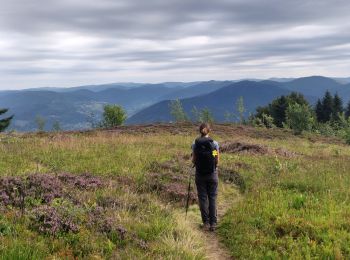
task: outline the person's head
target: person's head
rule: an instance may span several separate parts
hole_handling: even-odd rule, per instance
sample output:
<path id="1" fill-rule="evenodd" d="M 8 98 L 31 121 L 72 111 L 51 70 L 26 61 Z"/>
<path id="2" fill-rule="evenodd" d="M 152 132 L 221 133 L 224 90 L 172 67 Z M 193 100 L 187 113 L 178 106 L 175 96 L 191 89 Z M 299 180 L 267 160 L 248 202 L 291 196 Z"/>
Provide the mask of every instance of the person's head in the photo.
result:
<path id="1" fill-rule="evenodd" d="M 211 131 L 210 126 L 208 123 L 202 123 L 199 128 L 199 133 L 200 131 L 201 136 L 207 136 L 210 132 Z"/>

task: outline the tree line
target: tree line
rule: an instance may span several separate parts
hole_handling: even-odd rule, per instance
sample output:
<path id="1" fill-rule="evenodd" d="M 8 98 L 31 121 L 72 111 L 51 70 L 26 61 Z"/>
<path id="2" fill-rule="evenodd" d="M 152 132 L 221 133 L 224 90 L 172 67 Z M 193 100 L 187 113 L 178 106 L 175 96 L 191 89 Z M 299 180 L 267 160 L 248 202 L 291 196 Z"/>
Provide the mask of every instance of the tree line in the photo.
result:
<path id="1" fill-rule="evenodd" d="M 333 95 L 327 90 L 322 98 L 317 100 L 315 106 L 311 105 L 302 94 L 294 92 L 288 95 L 278 97 L 266 106 L 258 107 L 254 114 L 250 114 L 249 118 L 245 119 L 245 109 L 243 97 L 238 98 L 235 104 L 237 113 L 225 112 L 225 122 L 238 122 L 244 124 L 249 124 L 258 127 L 264 127 L 271 128 L 275 127 L 282 128 L 289 128 L 293 130 L 295 134 L 300 134 L 304 131 L 310 131 L 326 135 L 337 135 L 348 138 L 350 144 L 350 101 L 345 108 L 341 97 L 337 94 Z M 179 99 L 170 102 L 169 109 L 174 121 L 179 122 L 191 121 L 196 122 L 207 122 L 211 123 L 215 120 L 213 115 L 209 108 L 198 109 L 197 107 L 193 107 L 191 111 L 191 116 L 187 115 Z M 106 104 L 103 109 L 102 119 L 98 121 L 94 119 L 89 120 L 92 128 L 108 128 L 122 125 L 128 116 L 122 106 Z M 5 130 L 9 126 L 14 115 L 0 119 L 0 132 Z M 46 120 L 38 115 L 35 119 L 38 131 L 44 131 Z M 52 131 L 60 131 L 61 127 L 58 121 L 55 121 L 52 126 Z M 6 109 L 0 109 L 0 116 L 9 111 Z"/>
<path id="2" fill-rule="evenodd" d="M 293 92 L 288 95 L 284 95 L 277 98 L 267 105 L 257 108 L 254 114 L 251 114 L 247 120 L 244 116 L 245 110 L 243 96 L 236 101 L 236 109 L 237 113 L 226 112 L 225 116 L 226 122 L 237 122 L 252 125 L 256 127 L 279 128 L 287 128 L 292 129 L 295 134 L 301 134 L 304 130 L 329 136 L 331 135 L 343 137 L 350 143 L 350 101 L 345 109 L 341 98 L 337 93 L 333 95 L 327 90 L 322 98 L 317 100 L 316 105 L 312 106 L 301 93 Z M 194 107 L 192 110 L 192 121 L 183 108 L 180 100 L 175 100 L 170 102 L 170 113 L 176 122 L 190 121 L 199 122 L 213 122 L 214 118 L 208 107 L 200 110 Z"/>
<path id="3" fill-rule="evenodd" d="M 250 117 L 250 122 L 256 126 L 290 128 L 297 134 L 300 134 L 304 131 L 309 131 L 326 135 L 334 135 L 344 137 L 350 144 L 350 101 L 345 108 L 342 99 L 337 93 L 333 95 L 327 90 L 322 98 L 317 100 L 315 106 L 310 105 L 309 103 L 302 94 L 294 92 L 286 96 L 278 97 L 266 106 L 257 108 L 255 114 Z"/>
<path id="4" fill-rule="evenodd" d="M 88 118 L 88 122 L 92 128 L 109 128 L 121 125 L 124 123 L 127 117 L 126 111 L 120 106 L 111 104 L 106 104 L 103 108 L 102 120 L 96 121 L 93 115 L 92 118 Z M 35 123 L 37 127 L 37 132 L 44 132 L 46 127 L 47 122 L 45 118 L 39 115 L 35 116 Z M 13 115 L 5 118 L 0 119 L 0 132 L 5 131 L 9 126 L 14 116 Z M 57 132 L 62 130 L 59 120 L 55 120 L 52 125 L 52 131 Z M 8 109 L 0 109 L 0 116 L 8 111 Z"/>
<path id="5" fill-rule="evenodd" d="M 170 113 L 175 122 L 187 122 L 191 121 L 196 123 L 201 122 L 213 123 L 215 120 L 213 115 L 210 109 L 206 107 L 199 110 L 196 106 L 193 106 L 191 112 L 191 116 L 187 115 L 184 109 L 180 100 L 176 99 L 171 101 L 169 105 Z M 234 113 L 227 111 L 224 116 L 226 122 L 237 121 L 241 123 L 245 122 L 244 114 L 246 111 L 244 104 L 244 100 L 243 97 L 239 97 L 236 102 L 236 109 L 238 113 Z"/>

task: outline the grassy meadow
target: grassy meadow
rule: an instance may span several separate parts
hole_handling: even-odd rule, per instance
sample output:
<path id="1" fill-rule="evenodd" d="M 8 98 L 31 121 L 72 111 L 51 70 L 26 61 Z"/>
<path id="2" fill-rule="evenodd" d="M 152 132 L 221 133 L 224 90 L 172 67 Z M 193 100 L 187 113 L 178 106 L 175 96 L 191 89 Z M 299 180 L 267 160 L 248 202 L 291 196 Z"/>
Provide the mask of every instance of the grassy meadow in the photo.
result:
<path id="1" fill-rule="evenodd" d="M 199 212 L 192 192 L 190 212 L 185 220 L 184 203 L 190 166 L 190 146 L 197 133 L 194 125 L 154 125 L 142 127 L 123 127 L 107 131 L 36 134 L 4 134 L 0 135 L 0 192 L 0 259 L 203 259 L 210 258 L 207 247 L 206 234 L 198 229 Z M 348 172 L 350 165 L 350 148 L 339 140 L 307 135 L 295 136 L 288 131 L 275 129 L 258 129 L 233 125 L 214 125 L 213 136 L 219 143 L 238 142 L 262 146 L 264 151 L 222 152 L 219 170 L 221 174 L 219 204 L 219 225 L 216 238 L 234 259 L 309 259 L 313 258 L 334 259 L 350 259 L 350 178 Z M 49 191 L 56 191 L 56 186 L 59 191 L 54 197 L 47 197 Z"/>

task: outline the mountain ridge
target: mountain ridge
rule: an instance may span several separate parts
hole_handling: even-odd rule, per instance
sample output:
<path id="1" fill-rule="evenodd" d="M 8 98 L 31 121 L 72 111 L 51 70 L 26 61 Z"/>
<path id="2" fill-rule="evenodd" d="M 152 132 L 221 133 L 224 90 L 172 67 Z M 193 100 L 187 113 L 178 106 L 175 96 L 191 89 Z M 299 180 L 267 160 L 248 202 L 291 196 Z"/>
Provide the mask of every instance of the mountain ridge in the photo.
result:
<path id="1" fill-rule="evenodd" d="M 0 91 L 0 107 L 9 108 L 11 114 L 16 114 L 10 129 L 22 131 L 32 131 L 36 129 L 35 118 L 38 114 L 47 120 L 46 130 L 50 130 L 51 125 L 56 121 L 60 122 L 63 128 L 67 130 L 80 129 L 89 127 L 88 120 L 92 114 L 98 121 L 101 117 L 104 104 L 119 104 L 127 111 L 129 118 L 127 122 L 139 123 L 149 120 L 153 121 L 157 119 L 141 111 L 151 108 L 154 114 L 164 115 L 158 120 L 169 121 L 173 120 L 169 117 L 169 100 L 180 99 L 189 113 L 193 106 L 202 107 L 197 99 L 201 100 L 203 95 L 208 99 L 202 103 L 210 104 L 209 108 L 214 110 L 217 118 L 222 121 L 225 112 L 235 113 L 235 103 L 239 93 L 243 95 L 250 112 L 254 112 L 257 105 L 264 105 L 259 100 L 272 101 L 264 98 L 265 93 L 256 98 L 256 94 L 239 91 L 236 93 L 228 92 L 215 97 L 217 93 L 209 99 L 208 94 L 222 89 L 233 84 L 258 84 L 269 85 L 276 94 L 285 94 L 294 91 L 302 92 L 313 105 L 317 99 L 322 97 L 327 89 L 333 94 L 337 93 L 343 98 L 344 104 L 350 100 L 350 83 L 344 84 L 339 82 L 335 79 L 319 76 L 313 76 L 294 79 L 264 80 L 218 81 L 217 80 L 188 82 L 171 82 L 143 84 L 139 83 L 127 83 L 121 86 L 116 83 L 108 84 L 80 86 L 63 91 L 56 91 L 56 89 L 35 90 L 31 89 L 21 90 Z M 267 95 L 270 99 L 277 97 L 271 93 Z M 158 105 L 159 111 L 155 110 L 154 105 Z M 225 99 L 227 104 L 222 105 L 223 100 Z M 141 117 L 140 113 L 145 115 L 145 119 Z M 139 116 L 139 121 L 135 120 Z"/>

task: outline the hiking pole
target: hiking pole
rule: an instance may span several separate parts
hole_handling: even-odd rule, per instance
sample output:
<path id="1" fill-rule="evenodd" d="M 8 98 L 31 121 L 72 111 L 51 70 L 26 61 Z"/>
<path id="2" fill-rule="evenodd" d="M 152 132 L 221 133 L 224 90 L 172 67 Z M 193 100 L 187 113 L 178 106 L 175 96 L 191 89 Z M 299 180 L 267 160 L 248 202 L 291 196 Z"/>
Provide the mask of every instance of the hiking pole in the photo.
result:
<path id="1" fill-rule="evenodd" d="M 191 183 L 191 176 L 192 174 L 190 169 L 189 180 L 188 187 L 188 191 L 186 205 L 186 211 L 185 220 L 187 217 L 188 210 L 189 206 L 190 195 Z M 191 167 L 194 168 L 194 165 Z"/>

